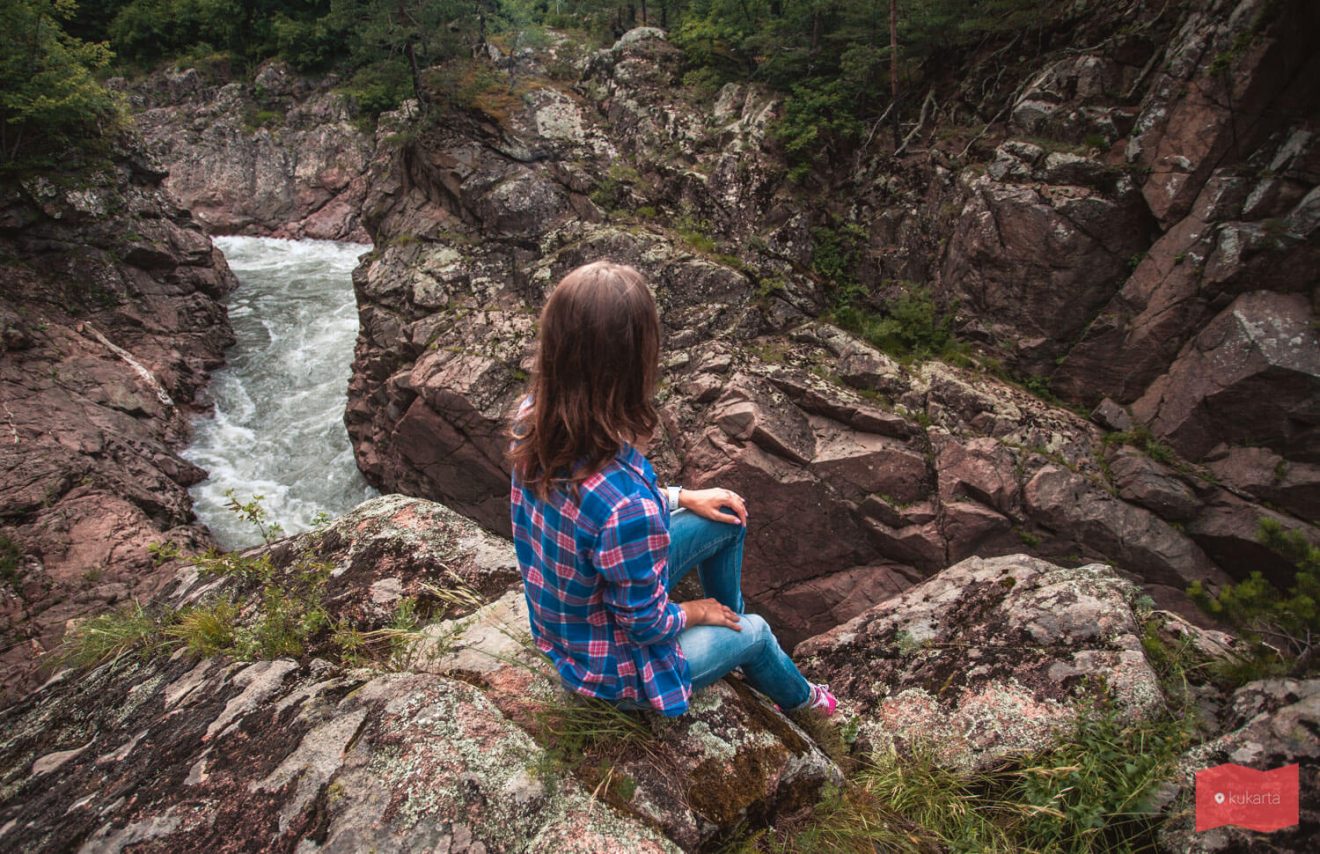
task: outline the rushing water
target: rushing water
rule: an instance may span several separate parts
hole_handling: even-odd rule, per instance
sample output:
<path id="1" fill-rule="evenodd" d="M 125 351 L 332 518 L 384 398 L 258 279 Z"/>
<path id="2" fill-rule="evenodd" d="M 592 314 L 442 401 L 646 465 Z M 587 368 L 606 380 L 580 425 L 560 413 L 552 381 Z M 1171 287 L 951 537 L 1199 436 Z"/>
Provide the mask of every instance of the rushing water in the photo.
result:
<path id="1" fill-rule="evenodd" d="M 223 236 L 215 240 L 241 284 L 229 299 L 229 315 L 238 342 L 227 353 L 227 365 L 213 374 L 210 390 L 215 413 L 194 420 L 195 438 L 183 456 L 208 470 L 210 477 L 191 489 L 196 511 L 226 549 L 246 546 L 261 541 L 256 529 L 227 509 L 225 491 L 231 488 L 242 501 L 259 494 L 268 515 L 290 533 L 309 529 L 320 512 L 336 516 L 378 493 L 366 484 L 356 466 L 342 418 L 358 321 L 350 273 L 367 247 L 358 244 Z"/>

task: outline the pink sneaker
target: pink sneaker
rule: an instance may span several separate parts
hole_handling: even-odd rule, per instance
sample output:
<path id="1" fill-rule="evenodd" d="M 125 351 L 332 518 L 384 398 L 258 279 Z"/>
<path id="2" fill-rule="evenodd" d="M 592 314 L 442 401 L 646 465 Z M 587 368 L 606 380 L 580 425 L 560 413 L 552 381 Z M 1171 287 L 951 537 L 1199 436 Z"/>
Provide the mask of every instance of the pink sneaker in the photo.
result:
<path id="1" fill-rule="evenodd" d="M 837 701 L 827 684 L 811 684 L 811 696 L 808 702 L 803 708 L 817 713 L 822 717 L 831 717 L 836 713 Z"/>

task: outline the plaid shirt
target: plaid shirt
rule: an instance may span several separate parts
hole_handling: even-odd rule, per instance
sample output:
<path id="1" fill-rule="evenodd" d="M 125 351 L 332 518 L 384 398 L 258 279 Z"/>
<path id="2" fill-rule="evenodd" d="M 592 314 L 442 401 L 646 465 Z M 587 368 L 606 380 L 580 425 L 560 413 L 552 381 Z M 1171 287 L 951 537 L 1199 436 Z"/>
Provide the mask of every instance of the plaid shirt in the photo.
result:
<path id="1" fill-rule="evenodd" d="M 511 510 L 514 539 L 528 604 L 531 630 L 538 647 L 552 660 L 566 685 L 580 694 L 611 700 L 633 700 L 672 717 L 686 712 L 692 679 L 676 638 L 687 622 L 680 606 L 670 601 L 664 586 L 669 539 L 667 505 L 649 461 L 631 445 L 624 445 L 611 463 L 581 484 L 576 499 L 556 489 L 547 502 L 540 499 L 514 475 L 511 493 Z"/>

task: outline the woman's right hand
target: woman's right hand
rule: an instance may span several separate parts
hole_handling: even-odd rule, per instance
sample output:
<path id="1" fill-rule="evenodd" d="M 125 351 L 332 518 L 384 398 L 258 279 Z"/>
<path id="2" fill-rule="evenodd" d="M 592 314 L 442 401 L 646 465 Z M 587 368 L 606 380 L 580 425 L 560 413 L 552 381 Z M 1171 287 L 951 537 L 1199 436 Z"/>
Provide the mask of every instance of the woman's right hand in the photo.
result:
<path id="1" fill-rule="evenodd" d="M 707 598 L 680 603 L 680 607 L 685 614 L 687 626 L 707 625 L 727 627 L 736 631 L 741 631 L 740 618 L 736 612 L 712 598 Z"/>

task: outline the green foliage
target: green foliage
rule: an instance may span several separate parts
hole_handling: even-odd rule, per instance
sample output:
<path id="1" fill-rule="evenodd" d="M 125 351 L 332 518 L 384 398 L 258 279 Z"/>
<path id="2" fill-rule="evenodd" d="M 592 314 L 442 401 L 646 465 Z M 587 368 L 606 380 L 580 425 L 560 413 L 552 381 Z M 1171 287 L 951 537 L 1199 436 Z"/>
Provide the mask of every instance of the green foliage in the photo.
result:
<path id="1" fill-rule="evenodd" d="M 675 222 L 675 229 L 687 245 L 698 253 L 709 254 L 716 252 L 717 244 L 714 238 L 710 236 L 711 228 L 709 222 L 686 215 L 682 215 Z"/>
<path id="2" fill-rule="evenodd" d="M 211 656 L 229 653 L 234 649 L 236 641 L 236 630 L 240 609 L 231 599 L 223 598 L 205 605 L 188 606 L 178 612 L 174 621 L 163 629 L 164 637 L 180 643 L 191 653 L 201 656 Z"/>
<path id="3" fill-rule="evenodd" d="M 111 53 L 105 44 L 86 42 L 68 34 L 63 26 L 78 10 L 73 0 L 9 0 L 0 7 L 0 28 L 6 35 L 0 42 L 0 175 L 29 173 L 58 167 L 67 170 L 71 164 L 101 157 L 108 148 L 108 142 L 124 123 L 124 112 L 120 99 L 101 85 L 95 77 L 110 63 Z"/>
<path id="4" fill-rule="evenodd" d="M 865 129 L 864 123 L 856 118 L 855 93 L 850 92 L 842 80 L 830 79 L 821 81 L 794 85 L 785 103 L 782 117 L 773 128 L 773 136 L 783 145 L 791 166 L 788 177 L 795 181 L 802 181 L 818 163 L 836 153 L 836 143 L 853 142 L 860 138 Z"/>
<path id="5" fill-rule="evenodd" d="M 149 611 L 136 601 L 131 606 L 78 621 L 69 629 L 56 655 L 59 664 L 80 667 L 97 666 L 130 653 L 147 655 L 164 645 L 163 631 L 167 616 Z"/>
<path id="6" fill-rule="evenodd" d="M 899 298 L 890 304 L 883 315 L 855 303 L 840 305 L 829 312 L 828 319 L 885 352 L 898 357 L 922 359 L 937 358 L 956 364 L 966 363 L 966 345 L 954 336 L 952 315 L 941 311 L 926 287 L 909 283 Z"/>
<path id="7" fill-rule="evenodd" d="M 622 759 L 648 752 L 652 733 L 640 713 L 624 711 L 607 702 L 570 693 L 556 687 L 552 699 L 537 710 L 533 717 L 533 736 L 543 749 L 533 770 L 547 785 L 554 785 L 561 777 L 572 774 L 598 795 L 624 803 L 630 800 L 636 788 L 635 781 L 626 775 L 616 775 L 615 767 Z"/>
<path id="8" fill-rule="evenodd" d="M 1199 581 L 1192 583 L 1187 592 L 1206 611 L 1236 628 L 1249 643 L 1247 652 L 1224 673 L 1239 678 L 1267 675 L 1286 670 L 1296 675 L 1312 675 L 1318 670 L 1315 651 L 1320 634 L 1320 548 L 1309 542 L 1299 530 L 1288 531 L 1276 520 L 1267 517 L 1260 519 L 1258 537 L 1261 543 L 1283 556 L 1296 566 L 1296 574 L 1286 591 L 1282 591 L 1257 571 L 1244 580 L 1212 593 Z"/>
<path id="9" fill-rule="evenodd" d="M 983 772 L 961 772 L 939 764 L 931 750 L 918 746 L 904 752 L 882 751 L 865 760 L 843 787 L 828 790 L 807 825 L 775 837 L 773 830 L 746 841 L 738 850 L 784 852 L 847 851 L 943 851 L 976 852 L 1143 850 L 1151 844 L 1160 816 L 1151 802 L 1161 782 L 1172 775 L 1179 757 L 1194 740 L 1194 719 L 1176 710 L 1133 722 L 1123 721 L 1116 711 L 1102 704 L 1081 714 L 1070 734 L 1052 750 Z"/>
<path id="10" fill-rule="evenodd" d="M 592 202 L 607 212 L 623 211 L 632 196 L 632 189 L 640 184 L 642 179 L 636 169 L 621 163 L 613 163 L 588 196 Z M 650 208 L 652 215 L 654 215 L 654 208 Z"/>
<path id="11" fill-rule="evenodd" d="M 235 489 L 225 489 L 226 507 L 241 519 L 257 527 L 264 542 L 268 544 L 279 538 L 283 533 L 283 528 L 279 523 L 270 520 L 267 512 L 261 502 L 264 501 L 265 495 L 255 494 L 246 502 L 240 502 L 236 496 Z"/>
<path id="12" fill-rule="evenodd" d="M 867 132 L 890 104 L 888 1 L 815 0 L 793 3 L 770 0 L 696 0 L 680 7 L 669 37 L 683 50 L 690 69 L 684 79 L 709 90 L 726 81 L 750 79 L 766 83 L 786 94 L 783 112 L 775 131 L 791 163 L 790 176 L 799 179 L 871 135 Z M 1045 9 L 1030 0 L 901 0 L 898 5 L 901 108 L 916 110 L 928 85 L 923 78 L 943 73 L 949 53 L 996 41 L 1017 38 L 1021 32 L 1044 27 L 1067 10 L 1053 5 Z"/>
<path id="13" fill-rule="evenodd" d="M 150 612 L 139 605 L 79 622 L 66 634 L 58 659 L 79 666 L 97 664 L 130 653 L 146 656 L 183 646 L 199 656 L 224 654 L 247 660 L 305 655 L 311 643 L 330 627 L 324 600 L 332 565 L 314 560 L 307 551 L 296 555 L 285 567 L 277 567 L 267 552 L 255 557 L 236 552 L 211 552 L 191 558 L 201 575 L 232 579 L 231 590 L 260 590 L 254 601 L 241 605 L 230 594 L 177 609 L 160 608 Z M 257 527 L 268 544 L 281 532 L 279 524 L 271 521 L 259 495 L 242 502 L 231 491 L 226 493 L 231 511 Z M 177 545 L 167 540 L 147 547 L 157 565 L 181 556 Z"/>

